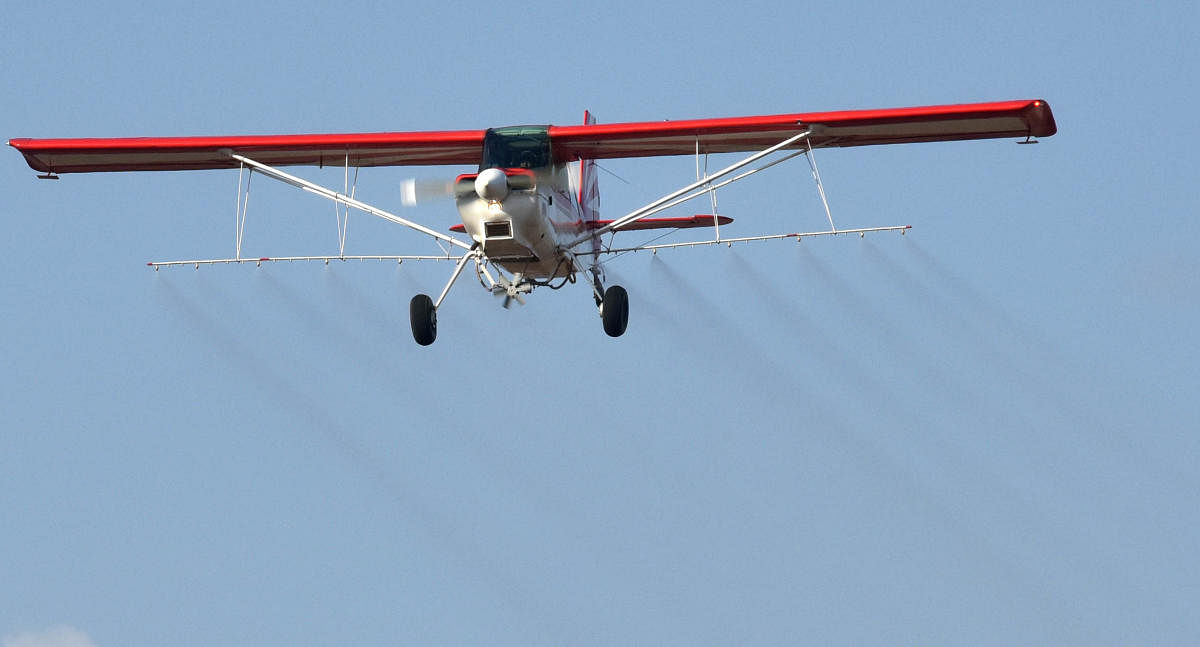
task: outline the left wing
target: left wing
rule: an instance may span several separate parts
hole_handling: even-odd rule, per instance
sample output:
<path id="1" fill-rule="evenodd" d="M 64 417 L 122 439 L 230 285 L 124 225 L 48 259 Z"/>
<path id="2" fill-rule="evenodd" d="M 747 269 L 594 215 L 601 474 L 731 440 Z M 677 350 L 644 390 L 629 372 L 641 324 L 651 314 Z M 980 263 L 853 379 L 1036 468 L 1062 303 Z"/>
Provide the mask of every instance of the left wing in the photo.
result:
<path id="1" fill-rule="evenodd" d="M 444 165 L 474 165 L 479 163 L 484 130 L 451 131 L 207 137 L 83 138 L 75 139 L 11 139 L 8 144 L 23 154 L 31 168 L 46 173 L 185 170 L 238 168 L 239 162 L 229 155 L 234 152 L 272 166 L 306 165 L 321 166 L 339 166 Z"/>

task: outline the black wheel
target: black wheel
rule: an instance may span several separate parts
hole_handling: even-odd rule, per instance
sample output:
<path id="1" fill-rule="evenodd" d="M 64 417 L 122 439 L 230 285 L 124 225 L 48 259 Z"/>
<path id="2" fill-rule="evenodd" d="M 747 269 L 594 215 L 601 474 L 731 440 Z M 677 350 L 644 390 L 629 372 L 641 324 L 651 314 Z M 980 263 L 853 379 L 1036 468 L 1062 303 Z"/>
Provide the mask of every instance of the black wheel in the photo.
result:
<path id="1" fill-rule="evenodd" d="M 437 332 L 436 313 L 432 299 L 428 295 L 418 294 L 411 299 L 410 306 L 410 321 L 414 339 L 419 345 L 428 346 L 435 341 Z"/>
<path id="2" fill-rule="evenodd" d="M 627 292 L 623 287 L 614 285 L 605 290 L 601 307 L 601 315 L 605 332 L 612 337 L 620 337 L 625 331 L 627 326 L 629 309 Z"/>

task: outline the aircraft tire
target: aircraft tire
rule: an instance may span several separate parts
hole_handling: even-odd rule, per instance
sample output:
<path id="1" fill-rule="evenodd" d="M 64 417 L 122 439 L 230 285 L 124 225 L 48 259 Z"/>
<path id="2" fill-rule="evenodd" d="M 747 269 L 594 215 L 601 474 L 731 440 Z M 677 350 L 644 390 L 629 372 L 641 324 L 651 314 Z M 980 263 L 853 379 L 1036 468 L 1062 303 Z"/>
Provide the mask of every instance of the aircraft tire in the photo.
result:
<path id="1" fill-rule="evenodd" d="M 605 290 L 601 307 L 601 314 L 604 330 L 610 337 L 620 337 L 625 331 L 627 326 L 629 309 L 627 292 L 623 287 L 614 285 Z"/>
<path id="2" fill-rule="evenodd" d="M 437 332 L 436 311 L 432 300 L 427 294 L 417 294 L 410 302 L 410 322 L 414 339 L 419 345 L 428 346 L 435 341 Z"/>

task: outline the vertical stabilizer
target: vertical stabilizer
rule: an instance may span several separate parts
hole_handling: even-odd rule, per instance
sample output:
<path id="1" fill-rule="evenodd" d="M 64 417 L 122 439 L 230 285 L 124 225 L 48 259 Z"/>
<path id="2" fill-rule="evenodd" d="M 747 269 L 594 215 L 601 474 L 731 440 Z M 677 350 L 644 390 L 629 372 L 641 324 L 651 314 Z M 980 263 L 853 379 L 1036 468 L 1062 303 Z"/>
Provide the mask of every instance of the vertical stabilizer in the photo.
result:
<path id="1" fill-rule="evenodd" d="M 594 160 L 582 158 L 579 162 L 579 193 L 578 198 L 582 219 L 586 222 L 591 222 L 599 220 L 599 204 L 598 169 Z M 589 243 L 593 276 L 598 288 L 603 277 L 603 270 L 599 263 L 600 252 L 602 245 L 600 235 L 593 235 Z M 595 116 L 585 109 L 584 118 L 584 124 L 589 125 L 597 123 Z M 598 304 L 600 296 L 597 290 L 597 299 Z"/>
<path id="2" fill-rule="evenodd" d="M 595 160 L 585 159 L 580 161 L 579 195 L 578 200 L 582 211 L 583 219 L 587 221 L 595 221 L 599 219 L 599 195 L 597 171 Z M 588 111 L 584 112 L 584 124 L 588 125 L 597 123 L 595 116 Z"/>

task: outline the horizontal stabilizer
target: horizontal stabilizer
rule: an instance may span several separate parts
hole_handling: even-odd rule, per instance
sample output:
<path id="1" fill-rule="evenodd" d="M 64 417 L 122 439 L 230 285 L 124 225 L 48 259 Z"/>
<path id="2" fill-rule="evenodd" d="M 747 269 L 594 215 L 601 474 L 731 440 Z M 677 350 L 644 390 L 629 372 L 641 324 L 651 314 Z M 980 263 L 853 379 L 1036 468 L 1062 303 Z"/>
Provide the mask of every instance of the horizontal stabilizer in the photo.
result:
<path id="1" fill-rule="evenodd" d="M 733 218 L 725 216 L 703 215 L 695 215 L 688 217 L 656 218 L 644 218 L 633 222 L 614 231 L 626 231 L 656 229 L 664 229 L 710 227 L 714 226 L 714 217 L 719 225 L 724 225 L 731 223 Z M 591 229 L 597 229 L 609 225 L 613 220 L 599 220 L 587 223 Z"/>
<path id="2" fill-rule="evenodd" d="M 615 231 L 625 231 L 659 229 L 682 229 L 687 228 L 710 227 L 714 226 L 714 215 L 696 215 L 688 217 L 658 218 L 645 218 L 618 229 Z M 585 223 L 589 229 L 596 229 L 606 226 L 612 222 L 611 220 L 599 220 Z M 719 225 L 726 225 L 733 221 L 732 217 L 722 216 L 715 216 Z M 458 233 L 465 233 L 465 225 L 457 224 L 450 227 L 450 231 Z"/>

